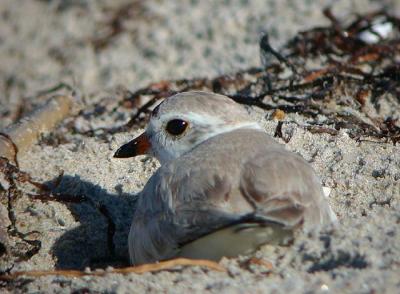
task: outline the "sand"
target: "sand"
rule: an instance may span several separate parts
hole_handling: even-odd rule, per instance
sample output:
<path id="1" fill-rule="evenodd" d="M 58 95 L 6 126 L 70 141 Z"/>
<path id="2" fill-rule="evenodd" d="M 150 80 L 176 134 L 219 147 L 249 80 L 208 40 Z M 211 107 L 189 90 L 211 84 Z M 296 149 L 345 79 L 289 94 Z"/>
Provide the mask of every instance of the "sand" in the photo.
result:
<path id="1" fill-rule="evenodd" d="M 19 158 L 20 168 L 39 182 L 53 183 L 62 170 L 65 174 L 55 190 L 63 195 L 82 196 L 87 200 L 77 203 L 35 200 L 31 195 L 39 192 L 30 184 L 19 184 L 22 194 L 15 202 L 16 226 L 21 233 L 29 233 L 24 239 L 40 241 L 40 249 L 30 257 L 26 256 L 36 245 L 14 237 L 7 241 L 11 254 L 0 256 L 0 271 L 68 269 L 94 269 L 127 264 L 127 236 L 136 197 L 159 164 L 155 159 L 142 157 L 126 160 L 113 160 L 112 155 L 119 146 L 141 132 L 140 127 L 128 132 L 88 136 L 70 132 L 72 126 L 79 132 L 125 124 L 132 113 L 117 104 L 127 90 L 134 91 L 151 83 L 163 80 L 214 76 L 260 65 L 258 42 L 261 32 L 269 31 L 273 45 L 278 47 L 300 30 L 328 24 L 321 11 L 331 1 L 184 1 L 180 2 L 164 1 L 22 1 L 4 0 L 0 5 L 0 82 L 0 127 L 4 127 L 43 102 L 48 95 L 37 94 L 62 82 L 73 85 L 84 99 L 85 107 L 78 117 L 66 120 L 57 130 L 65 139 L 59 142 L 46 137 Z M 288 149 L 299 153 L 311 163 L 330 192 L 328 200 L 341 222 L 336 230 L 328 229 L 316 235 L 299 235 L 290 247 L 264 247 L 253 256 L 272 263 L 272 269 L 248 263 L 248 257 L 220 261 L 228 272 L 219 272 L 197 267 L 189 267 L 155 273 L 119 275 L 110 273 L 102 277 L 71 278 L 59 276 L 24 278 L 10 282 L 0 282 L 0 291 L 7 293 L 99 293 L 187 292 L 260 293 L 399 293 L 400 287 L 400 146 L 389 143 L 353 140 L 344 129 L 336 135 L 312 133 L 298 126 L 306 118 L 293 115 L 282 131 L 292 137 L 288 143 L 278 138 Z M 400 16 L 400 5 L 394 1 L 334 1 L 333 10 L 338 17 L 344 18 L 384 6 Z M 272 136 L 278 123 L 270 118 L 271 112 L 252 108 L 254 116 Z M 126 14 L 122 30 L 104 44 L 105 36 L 110 34 L 108 23 L 117 12 Z M 7 209 L 2 198 L 0 216 L 8 227 Z M 113 231 L 112 240 L 107 239 L 111 225 Z M 0 184 L 6 189 L 6 181 L 0 177 Z M 23 255 L 25 260 L 18 261 L 17 253 Z"/>

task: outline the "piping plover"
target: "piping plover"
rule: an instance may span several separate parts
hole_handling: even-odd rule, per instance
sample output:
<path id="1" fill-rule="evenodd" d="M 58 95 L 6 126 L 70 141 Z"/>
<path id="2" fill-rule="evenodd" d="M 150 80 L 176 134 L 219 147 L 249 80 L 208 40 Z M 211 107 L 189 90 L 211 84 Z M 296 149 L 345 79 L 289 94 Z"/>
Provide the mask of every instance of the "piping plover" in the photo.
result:
<path id="1" fill-rule="evenodd" d="M 225 96 L 206 92 L 186 92 L 167 98 L 153 110 L 145 132 L 135 139 L 119 148 L 113 157 L 123 158 L 146 154 L 155 156 L 162 165 L 149 180 L 139 196 L 130 231 L 128 241 L 131 263 L 135 265 L 177 257 L 197 258 L 217 260 L 223 256 L 229 257 L 253 252 L 263 244 L 273 244 L 280 243 L 291 237 L 294 230 L 300 227 L 308 231 L 336 221 L 336 217 L 324 197 L 321 184 L 312 167 L 303 158 L 287 150 L 270 136 L 252 119 L 244 108 Z"/>

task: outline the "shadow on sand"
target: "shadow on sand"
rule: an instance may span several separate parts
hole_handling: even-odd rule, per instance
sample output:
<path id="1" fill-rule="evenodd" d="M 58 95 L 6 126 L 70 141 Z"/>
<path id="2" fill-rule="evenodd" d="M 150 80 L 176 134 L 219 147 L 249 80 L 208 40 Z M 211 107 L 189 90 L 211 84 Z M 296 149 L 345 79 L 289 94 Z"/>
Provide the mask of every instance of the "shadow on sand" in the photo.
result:
<path id="1" fill-rule="evenodd" d="M 61 269 L 84 269 L 85 267 L 96 268 L 104 268 L 108 266 L 124 266 L 128 265 L 128 260 L 127 238 L 132 217 L 134 210 L 136 195 L 120 193 L 120 194 L 111 194 L 107 191 L 99 186 L 83 180 L 78 176 L 64 175 L 59 185 L 53 190 L 60 202 L 66 203 L 71 212 L 80 225 L 65 232 L 55 243 L 52 248 L 52 253 L 57 260 L 56 268 Z M 116 186 L 116 190 L 119 191 L 121 187 Z"/>

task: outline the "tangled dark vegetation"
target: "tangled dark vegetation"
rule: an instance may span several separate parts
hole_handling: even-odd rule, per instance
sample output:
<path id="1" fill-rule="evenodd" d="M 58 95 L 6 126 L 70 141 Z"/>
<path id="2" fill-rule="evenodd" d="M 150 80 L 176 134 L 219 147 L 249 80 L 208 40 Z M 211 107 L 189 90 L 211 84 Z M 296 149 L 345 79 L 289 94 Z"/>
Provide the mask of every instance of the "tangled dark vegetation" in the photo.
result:
<path id="1" fill-rule="evenodd" d="M 338 20 L 328 8 L 324 13 L 331 23 L 326 27 L 320 27 L 299 33 L 278 51 L 271 47 L 267 34 L 261 38 L 260 47 L 263 66 L 209 79 L 204 78 L 157 82 L 135 92 L 131 92 L 125 89 L 119 94 L 120 99 L 104 99 L 95 105 L 90 105 L 42 140 L 41 144 L 57 145 L 68 141 L 67 134 L 94 136 L 107 140 L 109 135 L 144 125 L 150 112 L 161 99 L 179 92 L 194 90 L 204 90 L 224 94 L 240 103 L 271 111 L 271 116 L 279 121 L 274 135 L 287 141 L 291 138 L 282 134 L 282 127 L 288 123 L 295 123 L 313 133 L 325 133 L 335 137 L 343 128 L 354 140 L 368 140 L 382 143 L 397 144 L 400 140 L 400 29 L 400 19 L 381 11 L 356 17 L 350 24 Z M 28 183 L 34 186 L 38 193 L 29 195 L 33 199 L 42 201 L 89 202 L 108 220 L 108 247 L 111 255 L 114 251 L 113 236 L 116 227 L 105 206 L 100 203 L 95 203 L 85 196 L 55 194 L 53 190 L 61 179 L 62 175 L 52 184 L 53 188 L 36 182 L 29 176 L 5 158 L 0 159 L 0 204 L 7 208 L 4 216 L 0 210 L 0 258 L 6 257 L 14 262 L 29 259 L 41 249 L 41 242 L 34 238 L 35 232 L 21 234 L 15 225 L 17 216 L 14 212 L 13 204 L 22 194 L 21 184 Z M 81 130 L 73 123 L 77 118 L 110 116 L 122 109 L 134 114 L 128 121 L 111 128 L 101 128 Z M 313 267 L 311 272 L 335 267 L 335 259 L 329 259 L 326 264 Z M 361 263 L 351 260 L 344 254 L 339 263 Z M 7 245 L 8 239 L 16 240 L 17 247 L 11 248 Z M 304 118 L 301 124 L 295 121 L 292 115 L 299 115 Z M 27 101 L 22 107 L 32 108 Z M 47 92 L 58 91 L 60 87 L 56 87 Z M 14 114 L 16 119 L 22 115 Z M 27 112 L 21 108 L 20 113 Z M 383 34 L 381 27 L 386 28 Z M 11 271 L 12 266 L 5 271 Z"/>
<path id="2" fill-rule="evenodd" d="M 400 19 L 392 17 L 385 12 L 377 12 L 357 17 L 355 21 L 347 25 L 343 24 L 333 16 L 329 10 L 324 10 L 325 15 L 331 20 L 331 26 L 316 28 L 300 33 L 291 40 L 278 52 L 271 48 L 266 34 L 260 41 L 261 56 L 264 61 L 264 67 L 250 69 L 231 75 L 225 75 L 211 79 L 197 79 L 160 82 L 130 94 L 120 103 L 125 107 L 135 107 L 141 96 L 151 96 L 150 101 L 140 107 L 134 117 L 123 127 L 128 128 L 143 123 L 146 119 L 145 113 L 149 113 L 151 106 L 160 99 L 178 92 L 193 90 L 207 90 L 227 95 L 239 103 L 256 106 L 266 110 L 280 110 L 286 113 L 298 113 L 307 118 L 306 128 L 313 132 L 323 132 L 335 135 L 339 129 L 348 129 L 351 137 L 357 139 L 364 137 L 383 138 L 395 144 L 400 140 L 400 129 L 398 121 L 400 110 L 400 40 L 399 36 Z M 383 37 L 373 30 L 380 25 L 389 25 L 392 31 L 390 37 Z M 388 103 L 393 113 L 382 114 L 381 107 L 382 103 Z M 374 36 L 378 41 L 369 43 L 362 38 L 367 34 Z"/>

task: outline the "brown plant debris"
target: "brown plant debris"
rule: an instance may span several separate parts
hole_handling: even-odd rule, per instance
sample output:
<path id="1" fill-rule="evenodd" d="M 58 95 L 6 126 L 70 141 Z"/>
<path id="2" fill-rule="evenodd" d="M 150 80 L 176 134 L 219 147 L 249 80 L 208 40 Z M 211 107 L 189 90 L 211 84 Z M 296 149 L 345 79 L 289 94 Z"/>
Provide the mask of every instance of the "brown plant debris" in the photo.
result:
<path id="1" fill-rule="evenodd" d="M 265 269 L 270 271 L 274 269 L 274 268 L 273 264 L 269 261 L 262 259 L 254 257 L 253 257 L 248 260 L 248 264 L 253 264 L 261 266 L 263 266 Z"/>
<path id="2" fill-rule="evenodd" d="M 37 109 L 30 115 L 20 120 L 19 122 L 8 127 L 0 133 L 0 157 L 4 157 L 13 160 L 17 163 L 17 152 L 24 152 L 29 149 L 31 145 L 35 143 L 41 134 L 50 131 L 59 122 L 69 115 L 73 109 L 74 99 L 72 96 L 60 95 L 50 99 L 41 107 Z"/>
<path id="3" fill-rule="evenodd" d="M 217 271 L 224 272 L 227 270 L 222 266 L 214 261 L 206 260 L 198 260 L 182 258 L 174 259 L 150 264 L 146 264 L 138 266 L 129 267 L 121 268 L 114 268 L 110 270 L 106 270 L 89 272 L 76 270 L 65 270 L 43 271 L 27 271 L 15 272 L 11 274 L 0 275 L 0 280 L 7 281 L 15 279 L 23 276 L 38 277 L 54 275 L 69 277 L 96 276 L 103 276 L 107 274 L 129 274 L 133 273 L 137 274 L 141 274 L 149 272 L 155 272 L 165 270 L 170 270 L 179 266 L 196 266 L 203 267 Z"/>
<path id="4" fill-rule="evenodd" d="M 74 136 L 94 136 L 108 140 L 109 135 L 138 127 L 143 127 L 152 109 L 164 98 L 179 92 L 194 90 L 211 91 L 227 95 L 239 103 L 257 107 L 271 112 L 271 117 L 278 120 L 275 135 L 288 143 L 292 136 L 284 127 L 289 123 L 294 123 L 313 133 L 322 133 L 335 136 L 343 129 L 355 140 L 366 140 L 370 137 L 377 142 L 390 142 L 394 144 L 400 141 L 400 19 L 381 11 L 359 16 L 349 22 L 337 19 L 328 8 L 324 13 L 331 22 L 330 26 L 314 28 L 298 34 L 279 50 L 274 50 L 268 41 L 267 35 L 262 38 L 260 44 L 263 66 L 213 78 L 204 78 L 157 82 L 134 92 L 124 89 L 118 99 L 107 97 L 88 107 L 52 131 L 51 138 L 47 137 L 41 143 L 53 144 L 67 142 Z M 24 234 L 18 231 L 16 224 L 17 216 L 14 210 L 14 203 L 23 193 L 19 187 L 20 183 L 28 183 L 39 189 L 37 194 L 27 194 L 30 198 L 41 201 L 57 201 L 71 203 L 87 202 L 98 210 L 108 223 L 108 248 L 111 256 L 115 250 L 113 240 L 116 228 L 113 218 L 107 207 L 85 195 L 66 195 L 54 193 L 52 188 L 37 182 L 28 174 L 20 170 L 15 162 L 17 153 L 26 150 L 37 140 L 39 133 L 48 130 L 70 113 L 71 96 L 57 96 L 29 117 L 3 131 L 0 137 L 0 172 L 7 183 L 7 187 L 0 186 L 0 205 L 5 205 L 9 224 L 7 234 L 28 246 L 19 253 L 19 260 L 28 259 L 41 249 L 40 241 L 27 238 L 30 233 Z M 178 259 L 144 266 L 114 269 L 110 273 L 139 273 L 169 269 L 176 266 L 197 265 L 223 271 L 221 265 L 208 261 Z M 366 263 L 362 256 L 345 254 L 327 256 L 323 262 L 319 262 L 318 256 L 312 256 L 310 272 L 330 269 L 340 265 L 357 268 L 365 267 Z M 118 35 L 130 13 L 121 10 L 111 14 L 111 31 L 92 43 L 98 50 L 105 48 L 110 41 Z M 0 280 L 11 280 L 24 275 L 30 276 L 61 275 L 76 277 L 87 275 L 104 275 L 106 272 L 56 271 L 11 272 L 11 268 L 0 276 Z M 86 129 L 79 126 L 77 119 L 99 120 L 113 115 L 121 124 L 108 128 L 90 124 Z M 374 28 L 380 24 L 390 24 L 391 32 L 386 35 L 379 35 Z M 390 199 L 383 201 L 374 201 L 369 205 L 391 205 Z M 250 262 L 269 268 L 269 264 L 254 260 Z M 305 121 L 296 122 L 295 114 L 301 115 Z M 61 174 L 52 186 L 57 186 L 61 179 Z"/>
<path id="5" fill-rule="evenodd" d="M 7 209 L 9 224 L 7 228 L 7 235 L 17 239 L 19 243 L 24 245 L 25 250 L 16 251 L 12 253 L 16 257 L 16 261 L 28 260 L 41 249 L 41 240 L 31 240 L 26 237 L 35 232 L 23 233 L 19 231 L 16 224 L 17 222 L 17 217 L 14 208 L 14 203 L 23 193 L 17 188 L 17 182 L 29 182 L 34 185 L 39 187 L 42 185 L 32 180 L 28 174 L 19 171 L 19 168 L 9 163 L 9 160 L 3 157 L 0 157 L 0 171 L 3 175 L 9 186 L 8 189 L 3 189 L 0 184 L 0 201 L 1 199 L 0 205 L 2 205 L 3 201 L 6 201 L 5 205 Z"/>
<path id="6" fill-rule="evenodd" d="M 142 2 L 135 0 L 122 5 L 116 9 L 110 8 L 106 8 L 106 14 L 107 18 L 103 22 L 99 24 L 100 29 L 98 34 L 89 41 L 93 46 L 96 51 L 102 50 L 108 47 L 111 42 L 118 36 L 124 32 L 129 30 L 126 25 L 126 22 L 131 21 L 145 20 L 150 21 L 151 19 L 146 12 L 145 8 Z M 135 33 L 135 31 L 131 29 L 131 33 Z"/>
<path id="7" fill-rule="evenodd" d="M 115 224 L 106 206 L 84 195 L 67 195 L 54 192 L 61 181 L 63 176 L 63 172 L 55 179 L 51 185 L 46 185 L 36 181 L 27 173 L 20 170 L 17 166 L 12 164 L 6 157 L 0 157 L 0 171 L 4 176 L 9 185 L 8 189 L 3 189 L 0 184 L 0 200 L 4 197 L 7 201 L 8 217 L 10 221 L 10 225 L 7 229 L 8 234 L 21 240 L 33 246 L 33 248 L 18 258 L 21 260 L 25 260 L 30 258 L 37 253 L 38 253 L 41 247 L 41 242 L 38 240 L 30 240 L 25 237 L 35 232 L 31 232 L 24 234 L 19 232 L 16 225 L 17 221 L 17 216 L 14 210 L 14 202 L 24 193 L 18 188 L 18 183 L 29 183 L 38 189 L 38 193 L 26 193 L 33 200 L 37 200 L 45 202 L 50 201 L 56 201 L 64 203 L 80 203 L 85 202 L 95 208 L 99 213 L 103 215 L 107 222 L 107 243 L 109 252 L 112 257 L 115 253 L 115 247 L 113 239 L 115 232 Z"/>
<path id="8" fill-rule="evenodd" d="M 264 67 L 252 68 L 229 75 L 223 75 L 211 79 L 205 78 L 157 82 L 134 92 L 126 91 L 119 104 L 114 107 L 114 111 L 131 110 L 135 112 L 126 123 L 115 127 L 93 129 L 83 132 L 74 129 L 74 133 L 92 136 L 103 136 L 129 130 L 133 127 L 143 127 L 150 112 L 161 99 L 180 92 L 194 90 L 202 90 L 225 94 L 239 103 L 255 106 L 275 113 L 274 118 L 290 120 L 290 114 L 296 113 L 305 117 L 307 121 L 302 127 L 311 131 L 334 135 L 341 129 L 346 129 L 351 138 L 361 141 L 363 137 L 370 137 L 395 144 L 400 141 L 399 109 L 400 108 L 400 19 L 381 11 L 359 16 L 351 22 L 338 20 L 328 8 L 324 13 L 331 22 L 330 26 L 311 29 L 298 34 L 279 50 L 274 50 L 268 42 L 268 36 L 264 36 L 260 42 L 260 49 Z M 380 35 L 375 31 L 376 25 L 390 25 L 391 31 L 386 35 Z M 393 110 L 384 112 L 381 106 L 385 102 Z M 371 39 L 374 35 L 378 40 Z"/>

